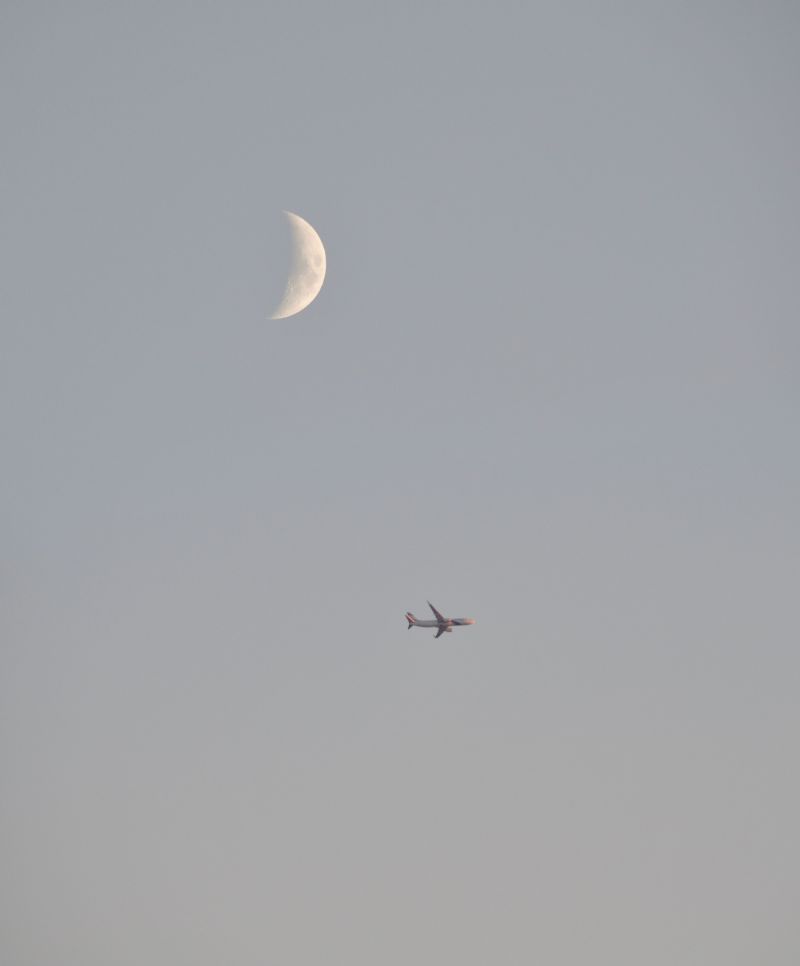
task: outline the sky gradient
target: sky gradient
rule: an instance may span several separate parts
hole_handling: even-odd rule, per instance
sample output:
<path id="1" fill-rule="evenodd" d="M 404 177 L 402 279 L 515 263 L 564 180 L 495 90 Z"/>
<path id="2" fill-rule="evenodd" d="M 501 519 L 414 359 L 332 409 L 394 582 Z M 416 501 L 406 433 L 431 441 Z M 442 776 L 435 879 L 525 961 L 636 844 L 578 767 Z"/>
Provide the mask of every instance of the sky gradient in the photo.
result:
<path id="1" fill-rule="evenodd" d="M 404 964 L 596 966 L 795 966 L 800 959 L 798 574 L 800 570 L 799 10 L 783 3 L 394 4 L 272 3 L 4 4 L 0 17 L 2 348 L 0 355 L 0 849 L 0 955 L 15 966 Z M 320 232 L 328 258 L 325 287 L 302 315 L 272 322 L 291 254 L 282 209 L 296 211 Z M 432 631 L 406 630 L 404 611 L 422 616 L 427 598 L 445 613 L 478 621 L 434 642 Z"/>

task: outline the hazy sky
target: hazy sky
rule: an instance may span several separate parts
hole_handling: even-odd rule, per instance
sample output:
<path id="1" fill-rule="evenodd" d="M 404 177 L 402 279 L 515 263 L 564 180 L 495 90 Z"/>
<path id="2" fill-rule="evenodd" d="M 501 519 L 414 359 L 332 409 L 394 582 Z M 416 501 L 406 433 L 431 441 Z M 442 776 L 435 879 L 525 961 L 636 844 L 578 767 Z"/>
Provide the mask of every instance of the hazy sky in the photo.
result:
<path id="1" fill-rule="evenodd" d="M 461 966 L 795 966 L 800 960 L 799 738 L 800 410 L 800 11 L 794 2 L 381 4 L 352 2 L 29 4 L 7 0 L 0 10 L 0 253 L 2 268 L 0 543 L 0 954 L 12 966 L 261 966 L 457 964 Z M 295 210 L 318 229 L 329 255 L 325 288 L 301 316 L 269 322 L 286 280 L 290 238 L 280 210 Z M 448 614 L 474 616 L 478 623 L 433 642 L 432 631 L 406 631 L 404 610 L 423 615 L 427 597 Z"/>

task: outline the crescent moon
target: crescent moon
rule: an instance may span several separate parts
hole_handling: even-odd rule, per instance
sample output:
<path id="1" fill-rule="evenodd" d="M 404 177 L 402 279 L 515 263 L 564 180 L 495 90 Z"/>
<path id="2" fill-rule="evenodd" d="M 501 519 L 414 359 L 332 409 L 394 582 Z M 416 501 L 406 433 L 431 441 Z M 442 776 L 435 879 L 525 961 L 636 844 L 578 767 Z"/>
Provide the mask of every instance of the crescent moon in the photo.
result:
<path id="1" fill-rule="evenodd" d="M 319 235 L 309 223 L 295 213 L 285 211 L 292 235 L 292 257 L 289 275 L 282 300 L 270 317 L 273 320 L 286 318 L 299 312 L 305 308 L 316 298 L 323 284 L 326 271 L 326 253 Z"/>

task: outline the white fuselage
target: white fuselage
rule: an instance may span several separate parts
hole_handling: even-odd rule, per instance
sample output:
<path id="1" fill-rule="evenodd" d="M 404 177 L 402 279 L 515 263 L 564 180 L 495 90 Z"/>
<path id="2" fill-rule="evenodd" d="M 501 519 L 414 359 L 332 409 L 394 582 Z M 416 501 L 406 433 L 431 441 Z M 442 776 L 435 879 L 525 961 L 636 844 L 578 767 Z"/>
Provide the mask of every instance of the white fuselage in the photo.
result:
<path id="1" fill-rule="evenodd" d="M 453 626 L 463 626 L 475 624 L 475 620 L 470 618 L 451 618 L 441 622 L 434 620 L 423 620 L 415 619 L 413 626 L 428 628 L 434 628 L 443 627 L 448 631 L 452 631 Z"/>

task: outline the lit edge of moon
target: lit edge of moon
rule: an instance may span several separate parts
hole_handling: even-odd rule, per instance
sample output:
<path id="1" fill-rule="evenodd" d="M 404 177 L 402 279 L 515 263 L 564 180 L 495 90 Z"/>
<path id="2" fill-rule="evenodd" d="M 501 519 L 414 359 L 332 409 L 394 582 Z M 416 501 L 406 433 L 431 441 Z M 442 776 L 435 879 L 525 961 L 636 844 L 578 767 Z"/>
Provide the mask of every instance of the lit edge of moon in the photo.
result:
<path id="1" fill-rule="evenodd" d="M 283 319 L 296 314 L 304 309 L 315 299 L 322 287 L 326 272 L 326 253 L 318 232 L 304 219 L 290 211 L 283 212 L 289 223 L 292 235 L 292 253 L 291 264 L 284 294 L 280 303 L 270 316 L 271 320 Z"/>

